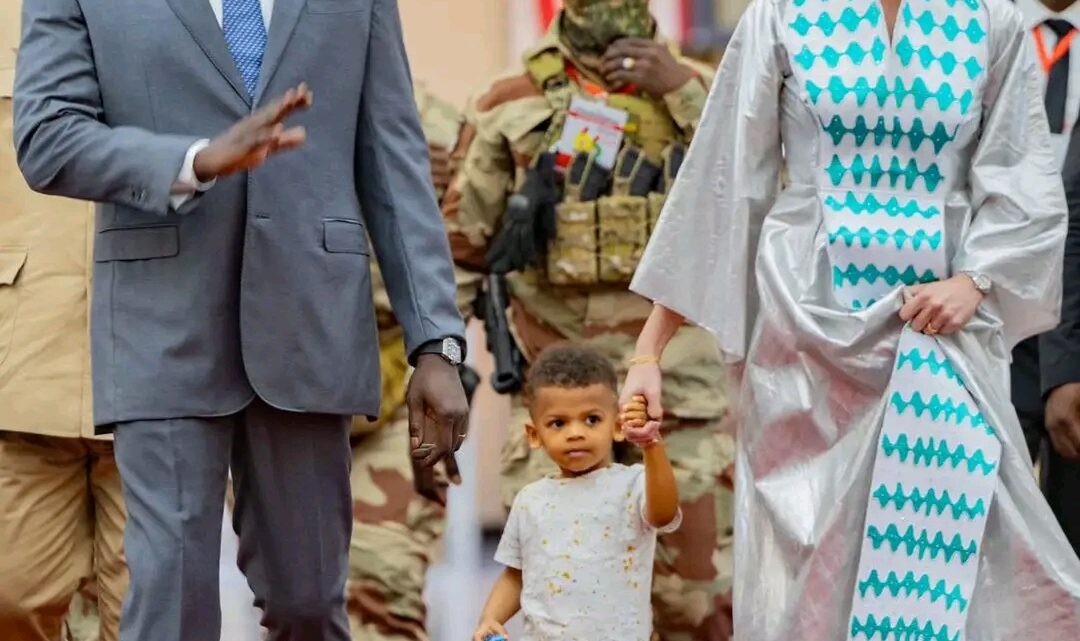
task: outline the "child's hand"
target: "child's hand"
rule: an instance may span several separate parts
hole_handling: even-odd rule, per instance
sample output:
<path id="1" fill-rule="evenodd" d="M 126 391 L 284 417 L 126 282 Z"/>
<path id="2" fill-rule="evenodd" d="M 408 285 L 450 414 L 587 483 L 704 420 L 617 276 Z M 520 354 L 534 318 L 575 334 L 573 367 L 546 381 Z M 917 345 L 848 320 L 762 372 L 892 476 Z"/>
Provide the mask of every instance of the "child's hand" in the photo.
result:
<path id="1" fill-rule="evenodd" d="M 492 638 L 501 636 L 505 641 L 509 641 L 509 635 L 505 628 L 499 623 L 493 620 L 486 620 L 481 623 L 473 637 L 473 641 L 487 641 Z"/>
<path id="2" fill-rule="evenodd" d="M 630 402 L 623 405 L 621 412 L 622 428 L 627 440 L 640 447 L 651 445 L 660 441 L 660 422 L 649 417 L 646 399 L 643 395 L 634 395 Z"/>

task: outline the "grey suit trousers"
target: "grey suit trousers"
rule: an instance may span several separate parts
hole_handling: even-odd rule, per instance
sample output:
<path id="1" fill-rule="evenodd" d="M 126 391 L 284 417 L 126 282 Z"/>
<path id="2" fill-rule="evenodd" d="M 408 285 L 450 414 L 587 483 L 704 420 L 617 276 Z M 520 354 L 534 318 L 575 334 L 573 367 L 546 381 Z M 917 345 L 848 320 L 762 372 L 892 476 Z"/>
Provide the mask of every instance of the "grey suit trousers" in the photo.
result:
<path id="1" fill-rule="evenodd" d="M 345 608 L 345 587 L 352 518 L 348 416 L 293 413 L 276 410 L 257 398 L 241 413 L 221 418 L 196 418 L 130 422 L 116 425 L 115 450 L 129 515 L 124 544 L 131 577 L 121 623 L 121 641 L 215 641 L 220 637 L 221 619 L 218 578 L 222 511 L 230 466 L 232 471 L 235 497 L 234 524 L 240 539 L 239 564 L 250 585 L 272 641 L 349 641 L 349 631 Z"/>

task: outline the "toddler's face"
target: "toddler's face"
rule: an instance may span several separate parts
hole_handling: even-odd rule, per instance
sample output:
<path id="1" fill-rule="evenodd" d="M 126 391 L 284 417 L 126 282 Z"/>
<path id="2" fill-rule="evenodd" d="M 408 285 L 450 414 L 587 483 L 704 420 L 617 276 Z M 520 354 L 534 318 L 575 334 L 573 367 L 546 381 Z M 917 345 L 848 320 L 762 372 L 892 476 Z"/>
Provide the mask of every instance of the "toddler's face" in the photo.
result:
<path id="1" fill-rule="evenodd" d="M 543 387 L 536 390 L 530 408 L 532 423 L 526 427 L 530 444 L 534 448 L 543 448 L 560 468 L 564 476 L 578 476 L 610 465 L 613 443 L 623 439 L 618 420 L 617 398 L 610 388 L 602 384 L 579 388 Z"/>

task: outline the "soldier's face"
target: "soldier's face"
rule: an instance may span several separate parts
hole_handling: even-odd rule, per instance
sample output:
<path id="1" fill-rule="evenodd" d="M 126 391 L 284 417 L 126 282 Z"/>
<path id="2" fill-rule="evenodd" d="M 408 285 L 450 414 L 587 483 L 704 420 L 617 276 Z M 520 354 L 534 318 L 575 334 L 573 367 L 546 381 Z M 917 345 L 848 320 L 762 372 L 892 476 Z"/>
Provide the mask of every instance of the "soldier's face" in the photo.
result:
<path id="1" fill-rule="evenodd" d="M 564 0 L 564 10 L 566 18 L 588 33 L 596 51 L 603 51 L 614 41 L 625 37 L 640 38 L 648 38 L 653 36 L 654 22 L 649 11 L 648 0 Z"/>

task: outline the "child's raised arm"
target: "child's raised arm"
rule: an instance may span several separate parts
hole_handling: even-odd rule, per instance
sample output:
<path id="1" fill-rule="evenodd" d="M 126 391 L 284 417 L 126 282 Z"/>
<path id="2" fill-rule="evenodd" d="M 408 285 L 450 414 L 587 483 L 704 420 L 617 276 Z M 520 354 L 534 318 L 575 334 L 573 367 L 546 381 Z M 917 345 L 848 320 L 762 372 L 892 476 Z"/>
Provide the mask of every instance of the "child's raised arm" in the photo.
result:
<path id="1" fill-rule="evenodd" d="M 509 641 L 509 635 L 503 626 L 520 610 L 520 599 L 522 588 L 522 571 L 516 568 L 506 567 L 494 586 L 482 613 L 480 623 L 472 641 L 485 641 L 489 636 L 500 635 Z"/>
<path id="2" fill-rule="evenodd" d="M 643 451 L 645 471 L 645 496 L 644 513 L 646 521 L 655 528 L 662 528 L 672 523 L 677 518 L 679 507 L 678 491 L 672 467 L 658 432 L 650 438 L 639 444 Z M 632 400 L 622 408 L 623 427 L 642 428 L 649 420 L 645 397 L 635 395 Z"/>

